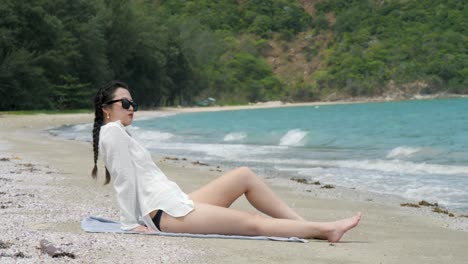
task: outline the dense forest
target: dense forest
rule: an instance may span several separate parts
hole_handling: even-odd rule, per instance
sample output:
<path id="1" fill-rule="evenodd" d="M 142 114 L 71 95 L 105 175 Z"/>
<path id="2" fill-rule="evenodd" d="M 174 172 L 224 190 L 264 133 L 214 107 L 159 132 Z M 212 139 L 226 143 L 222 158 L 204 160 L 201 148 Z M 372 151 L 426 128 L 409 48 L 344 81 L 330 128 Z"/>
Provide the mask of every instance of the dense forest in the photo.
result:
<path id="1" fill-rule="evenodd" d="M 235 104 L 271 100 L 299 101 L 328 100 L 361 96 L 371 97 L 383 95 L 393 90 L 409 93 L 468 93 L 468 6 L 465 1 L 451 0 L 425 0 L 415 1 L 393 0 L 191 0 L 1 0 L 0 5 L 0 110 L 39 109 L 68 109 L 91 108 L 91 99 L 99 86 L 110 79 L 121 79 L 130 85 L 134 99 L 145 107 L 176 105 L 192 105 L 195 101 L 208 97 L 214 97 L 222 104 Z"/>

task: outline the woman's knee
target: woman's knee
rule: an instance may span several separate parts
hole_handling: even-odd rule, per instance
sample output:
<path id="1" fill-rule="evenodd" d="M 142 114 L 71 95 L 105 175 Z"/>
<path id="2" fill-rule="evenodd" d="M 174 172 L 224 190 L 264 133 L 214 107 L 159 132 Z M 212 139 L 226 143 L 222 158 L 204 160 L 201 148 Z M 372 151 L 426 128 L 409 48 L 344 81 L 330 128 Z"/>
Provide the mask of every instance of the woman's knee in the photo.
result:
<path id="1" fill-rule="evenodd" d="M 262 220 L 263 222 L 264 217 L 258 214 L 254 213 L 250 213 L 248 218 L 246 219 L 245 226 L 246 232 L 250 235 L 262 235 L 263 229 Z"/>
<path id="2" fill-rule="evenodd" d="M 248 167 L 247 167 L 243 166 L 245 167 L 240 167 L 236 169 L 238 172 L 238 173 L 240 176 L 245 178 L 245 180 L 248 180 L 252 178 L 256 178 L 256 174 Z"/>
<path id="3" fill-rule="evenodd" d="M 253 174 L 253 172 L 249 167 L 245 166 L 240 166 L 242 167 L 238 167 L 237 170 L 241 171 L 242 173 L 249 174 Z"/>

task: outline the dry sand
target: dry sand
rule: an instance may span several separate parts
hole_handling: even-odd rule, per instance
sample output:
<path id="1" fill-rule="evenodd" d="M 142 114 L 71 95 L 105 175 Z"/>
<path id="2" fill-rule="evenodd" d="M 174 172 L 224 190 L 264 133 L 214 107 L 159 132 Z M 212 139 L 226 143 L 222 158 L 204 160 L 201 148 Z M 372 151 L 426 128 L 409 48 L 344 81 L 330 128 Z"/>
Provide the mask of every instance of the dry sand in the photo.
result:
<path id="1" fill-rule="evenodd" d="M 0 263 L 74 262 L 81 263 L 265 263 L 466 263 L 468 245 L 467 218 L 442 216 L 416 209 L 403 208 L 397 203 L 382 203 L 383 198 L 341 189 L 325 190 L 292 182 L 267 181 L 281 197 L 308 220 L 327 221 L 350 216 L 361 210 L 364 215 L 361 224 L 355 229 L 346 234 L 340 243 L 330 243 L 318 240 L 311 240 L 307 244 L 259 241 L 161 237 L 155 236 L 103 234 L 91 234 L 83 232 L 79 227 L 80 220 L 87 215 L 97 215 L 118 220 L 118 211 L 111 186 L 102 186 L 102 176 L 96 182 L 89 177 L 93 158 L 91 144 L 55 138 L 45 133 L 43 129 L 62 125 L 93 122 L 91 114 L 0 116 L 0 198 Z M 153 157 L 161 169 L 188 193 L 221 174 L 214 163 L 209 166 L 194 166 L 189 162 L 165 160 L 160 157 Z M 39 250 L 40 239 L 45 239 L 75 257 L 52 258 Z M 233 206 L 252 211 L 244 198 Z M 138 116 L 158 116 L 161 112 L 142 112 Z"/>

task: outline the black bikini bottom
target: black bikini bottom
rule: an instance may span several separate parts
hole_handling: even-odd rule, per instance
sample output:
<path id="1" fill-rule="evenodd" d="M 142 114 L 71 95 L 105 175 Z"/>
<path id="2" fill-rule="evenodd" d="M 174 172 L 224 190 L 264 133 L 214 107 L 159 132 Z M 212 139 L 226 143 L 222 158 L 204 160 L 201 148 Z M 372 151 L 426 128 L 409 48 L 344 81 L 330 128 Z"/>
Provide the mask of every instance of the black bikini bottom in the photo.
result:
<path id="1" fill-rule="evenodd" d="M 163 212 L 162 210 L 158 210 L 156 214 L 152 219 L 152 220 L 156 227 L 159 231 L 162 231 L 160 227 L 160 223 L 162 214 Z"/>

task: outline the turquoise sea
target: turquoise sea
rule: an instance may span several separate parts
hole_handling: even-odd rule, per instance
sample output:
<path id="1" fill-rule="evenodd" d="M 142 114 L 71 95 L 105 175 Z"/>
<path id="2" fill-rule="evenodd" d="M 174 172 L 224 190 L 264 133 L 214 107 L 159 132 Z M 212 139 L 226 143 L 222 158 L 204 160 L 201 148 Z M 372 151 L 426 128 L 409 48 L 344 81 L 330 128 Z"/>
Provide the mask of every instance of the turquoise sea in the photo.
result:
<path id="1" fill-rule="evenodd" d="M 425 200 L 438 203 L 454 211 L 468 212 L 468 98 L 424 100 L 394 102 L 293 107 L 179 114 L 150 119 L 138 120 L 133 123 L 132 134 L 152 152 L 165 156 L 177 156 L 209 163 L 230 166 L 246 165 L 252 167 L 256 172 L 266 176 L 290 178 L 297 177 L 373 192 L 397 195 L 414 201 Z M 50 132 L 70 139 L 91 140 L 91 123 L 54 129 Z"/>

